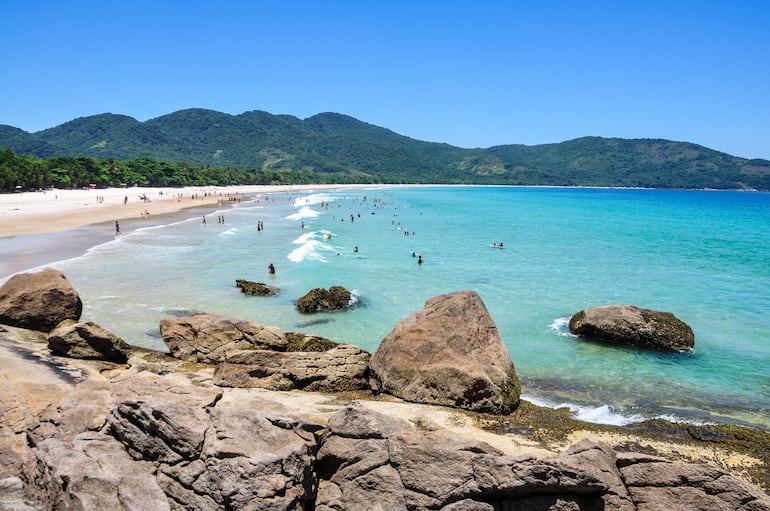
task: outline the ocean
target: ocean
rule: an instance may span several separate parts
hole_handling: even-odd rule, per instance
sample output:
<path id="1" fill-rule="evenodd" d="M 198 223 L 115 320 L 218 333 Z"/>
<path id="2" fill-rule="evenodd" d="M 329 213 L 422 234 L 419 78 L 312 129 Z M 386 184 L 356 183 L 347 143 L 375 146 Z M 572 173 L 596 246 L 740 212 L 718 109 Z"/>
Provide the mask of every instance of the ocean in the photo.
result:
<path id="1" fill-rule="evenodd" d="M 372 352 L 398 321 L 420 308 L 432 296 L 464 289 L 475 290 L 485 303 L 515 363 L 525 399 L 551 406 L 569 406 L 577 417 L 596 422 L 623 424 L 652 417 L 699 422 L 727 422 L 770 427 L 770 194 L 714 191 L 560 188 L 407 186 L 336 191 L 264 194 L 207 213 L 205 226 L 199 216 L 134 230 L 92 248 L 82 255 L 48 265 L 62 270 L 85 301 L 82 320 L 97 322 L 135 345 L 165 350 L 157 325 L 162 317 L 200 312 L 219 313 L 348 342 Z M 569 316 L 587 307 L 622 303 L 671 312 L 694 328 L 697 347 L 690 353 L 663 353 L 591 342 L 568 334 Z M 341 285 L 354 292 L 355 304 L 345 311 L 307 315 L 296 311 L 296 300 L 312 288 Z M 277 297 L 243 296 L 234 283 L 241 277 L 281 288 Z M 275 276 L 267 274 L 270 262 L 276 266 Z"/>

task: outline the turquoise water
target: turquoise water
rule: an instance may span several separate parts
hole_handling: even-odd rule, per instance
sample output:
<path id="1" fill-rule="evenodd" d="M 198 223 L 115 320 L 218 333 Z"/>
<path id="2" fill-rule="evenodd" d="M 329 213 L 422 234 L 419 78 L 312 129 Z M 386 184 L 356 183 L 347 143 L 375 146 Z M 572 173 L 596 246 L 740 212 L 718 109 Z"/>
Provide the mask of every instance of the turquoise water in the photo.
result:
<path id="1" fill-rule="evenodd" d="M 157 327 L 160 318 L 189 311 L 202 311 L 246 318 L 290 330 L 302 330 L 373 350 L 396 322 L 421 307 L 431 296 L 462 289 L 474 289 L 484 300 L 515 363 L 525 397 L 549 405 L 569 404 L 581 418 L 618 423 L 653 416 L 702 421 L 732 421 L 770 428 L 770 194 L 734 192 L 485 187 L 406 187 L 266 196 L 209 214 L 205 225 L 197 218 L 134 231 L 90 250 L 85 256 L 53 264 L 66 274 L 85 302 L 83 319 L 98 322 L 133 344 L 164 349 Z M 591 343 L 567 334 L 567 318 L 583 308 L 616 302 L 673 312 L 695 330 L 697 348 L 691 353 L 663 354 Z M 344 312 L 301 316 L 294 301 L 312 288 L 342 285 L 355 292 L 357 306 Z M 272 298 L 243 297 L 233 284 L 236 278 L 263 281 L 282 289 Z M 268 277 L 267 265 L 273 262 L 278 272 Z M 419 266 L 413 252 L 422 255 L 426 263 Z M 502 250 L 489 247 L 494 242 L 505 242 Z M 219 213 L 225 216 L 224 226 L 217 223 Z"/>

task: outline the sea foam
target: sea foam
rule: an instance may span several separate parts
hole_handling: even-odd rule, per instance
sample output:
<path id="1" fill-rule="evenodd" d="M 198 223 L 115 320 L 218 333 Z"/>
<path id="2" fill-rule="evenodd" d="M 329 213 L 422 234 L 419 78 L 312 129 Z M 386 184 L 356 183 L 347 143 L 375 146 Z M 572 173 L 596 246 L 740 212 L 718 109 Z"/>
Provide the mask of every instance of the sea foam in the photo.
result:
<path id="1" fill-rule="evenodd" d="M 320 214 L 319 212 L 314 210 L 308 206 L 303 206 L 299 211 L 293 214 L 286 217 L 286 219 L 291 220 L 299 220 L 305 218 L 314 218 L 319 216 Z"/>
<path id="2" fill-rule="evenodd" d="M 327 194 L 312 194 L 307 196 L 297 198 L 293 203 L 293 207 L 308 206 L 318 204 L 326 202 L 331 202 L 335 200 L 334 196 Z"/>
<path id="3" fill-rule="evenodd" d="M 548 327 L 555 333 L 560 336 L 567 337 L 578 337 L 569 331 L 569 325 L 570 317 L 561 317 L 554 320 Z"/>
<path id="4" fill-rule="evenodd" d="M 335 251 L 332 246 L 317 239 L 317 232 L 313 231 L 304 234 L 293 241 L 292 243 L 301 245 L 288 254 L 287 258 L 294 262 L 300 262 L 307 259 L 316 260 L 322 262 L 328 262 L 321 252 L 327 251 Z"/>

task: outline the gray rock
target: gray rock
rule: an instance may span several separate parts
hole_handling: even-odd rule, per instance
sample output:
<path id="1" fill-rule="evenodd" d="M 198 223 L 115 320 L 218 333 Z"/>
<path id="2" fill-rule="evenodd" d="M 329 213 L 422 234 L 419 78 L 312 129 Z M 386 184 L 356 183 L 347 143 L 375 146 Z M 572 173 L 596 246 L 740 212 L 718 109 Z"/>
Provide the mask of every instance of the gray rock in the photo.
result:
<path id="1" fill-rule="evenodd" d="M 519 404 L 520 386 L 512 360 L 498 333 L 497 328 L 480 297 L 474 291 L 460 291 L 435 297 L 427 301 L 423 309 L 400 321 L 382 341 L 371 357 L 371 368 L 381 382 L 383 390 L 406 400 L 468 409 L 474 411 L 507 414 Z"/>
<path id="2" fill-rule="evenodd" d="M 402 421 L 386 417 L 372 411 L 355 408 L 349 408 L 332 416 L 317 456 L 318 488 L 317 509 L 341 511 L 364 509 L 455 510 L 466 509 L 484 511 L 499 509 L 564 509 L 633 511 L 634 507 L 626 492 L 611 450 L 599 444 L 585 443 L 562 455 L 546 459 L 506 457 L 487 444 L 450 437 L 441 432 L 420 433 L 411 429 Z"/>
<path id="3" fill-rule="evenodd" d="M 630 305 L 609 305 L 585 309 L 572 316 L 569 323 L 570 332 L 579 336 L 614 343 L 633 345 L 641 347 L 665 350 L 686 350 L 694 348 L 695 338 L 691 327 L 669 312 L 663 312 L 645 309 Z"/>
<path id="4" fill-rule="evenodd" d="M 658 458 L 649 457 L 645 458 L 634 455 L 623 458 L 620 470 L 630 495 L 637 507 L 638 511 L 666 510 L 673 511 L 685 510 L 690 511 L 770 511 L 770 497 L 755 487 L 727 473 L 710 463 L 677 463 Z"/>
<path id="5" fill-rule="evenodd" d="M 155 469 L 152 464 L 135 460 L 127 453 L 123 445 L 110 436 L 87 431 L 77 436 L 69 443 L 54 438 L 42 441 L 35 450 L 39 475 L 33 480 L 36 501 L 48 503 L 47 509 L 94 511 L 112 509 L 145 511 L 154 510 L 162 511 L 171 509 L 166 496 L 160 488 L 154 474 Z"/>
<path id="6" fill-rule="evenodd" d="M 84 322 L 64 321 L 48 334 L 48 346 L 54 354 L 75 358 L 98 360 L 104 360 L 117 363 L 126 363 L 130 347 L 124 340 L 102 327 L 92 322 Z"/>
<path id="7" fill-rule="evenodd" d="M 31 502 L 27 499 L 24 490 L 25 486 L 23 481 L 17 477 L 9 477 L 0 480 L 0 511 L 37 511 L 37 508 L 33 506 Z"/>
<path id="8" fill-rule="evenodd" d="M 369 354 L 361 349 L 349 344 L 340 344 L 326 351 L 315 352 L 279 352 L 263 350 L 247 350 L 230 352 L 225 363 L 220 364 L 217 368 L 214 377 L 214 383 L 221 386 L 234 387 L 257 387 L 278 390 L 300 389 L 326 392 L 364 389 L 368 387 L 368 370 Z"/>
<path id="9" fill-rule="evenodd" d="M 49 268 L 36 273 L 25 273 L 14 275 L 0 287 L 0 323 L 27 329 L 49 332 L 61 322 L 68 319 L 79 320 L 82 313 L 82 302 L 78 294 L 60 271 Z"/>
<path id="10" fill-rule="evenodd" d="M 214 364 L 226 361 L 228 351 L 252 349 L 285 350 L 288 343 L 284 334 L 279 328 L 259 324 L 251 321 L 214 314 L 201 314 L 187 317 L 165 318 L 160 321 L 160 329 L 162 337 L 173 356 L 181 360 Z"/>
<path id="11" fill-rule="evenodd" d="M 158 482 L 180 509 L 281 510 L 303 510 L 309 507 L 315 486 L 313 469 L 316 440 L 313 432 L 319 428 L 288 417 L 270 415 L 251 410 L 208 408 L 204 409 L 178 405 L 164 401 L 124 402 L 110 415 L 110 430 L 124 442 L 137 459 L 157 462 L 159 471 Z"/>
<path id="12" fill-rule="evenodd" d="M 420 433 L 411 429 L 406 423 L 359 407 L 352 407 L 331 416 L 317 456 L 318 490 L 316 509 L 340 511 L 367 509 L 426 511 L 431 510 L 456 511 L 462 510 L 485 511 L 501 510 L 650 511 L 656 510 L 677 511 L 733 510 L 770 511 L 770 498 L 758 488 L 736 478 L 711 464 L 670 462 L 660 458 L 636 454 L 617 454 L 605 444 L 585 440 L 556 456 L 544 458 L 504 456 L 486 444 L 450 437 L 439 431 Z"/>

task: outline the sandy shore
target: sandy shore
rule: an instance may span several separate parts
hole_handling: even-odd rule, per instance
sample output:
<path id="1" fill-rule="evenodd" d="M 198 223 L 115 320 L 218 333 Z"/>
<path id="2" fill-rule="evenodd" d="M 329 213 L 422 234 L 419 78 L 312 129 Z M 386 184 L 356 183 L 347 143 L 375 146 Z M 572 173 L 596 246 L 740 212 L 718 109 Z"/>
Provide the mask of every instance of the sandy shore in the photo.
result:
<path id="1" fill-rule="evenodd" d="M 72 190 L 47 190 L 43 192 L 0 194 L 0 283 L 12 274 L 81 255 L 90 248 L 113 239 L 115 235 L 115 221 L 119 222 L 121 233 L 126 234 L 137 228 L 169 223 L 187 217 L 209 215 L 221 204 L 225 207 L 233 203 L 229 199 L 255 196 L 259 194 L 354 188 L 368 188 L 373 185 L 288 185 L 284 186 L 245 185 L 222 187 L 148 188 L 144 187 Z"/>
<path id="2" fill-rule="evenodd" d="M 285 186 L 246 185 L 224 187 L 218 186 L 173 188 L 147 188 L 143 187 L 73 190 L 52 190 L 7 194 L 0 194 L 0 238 L 15 236 L 61 232 L 87 225 L 131 219 L 140 219 L 182 211 L 190 211 L 202 206 L 215 205 L 230 198 L 249 194 L 347 188 L 360 188 L 371 185 L 289 185 Z"/>

